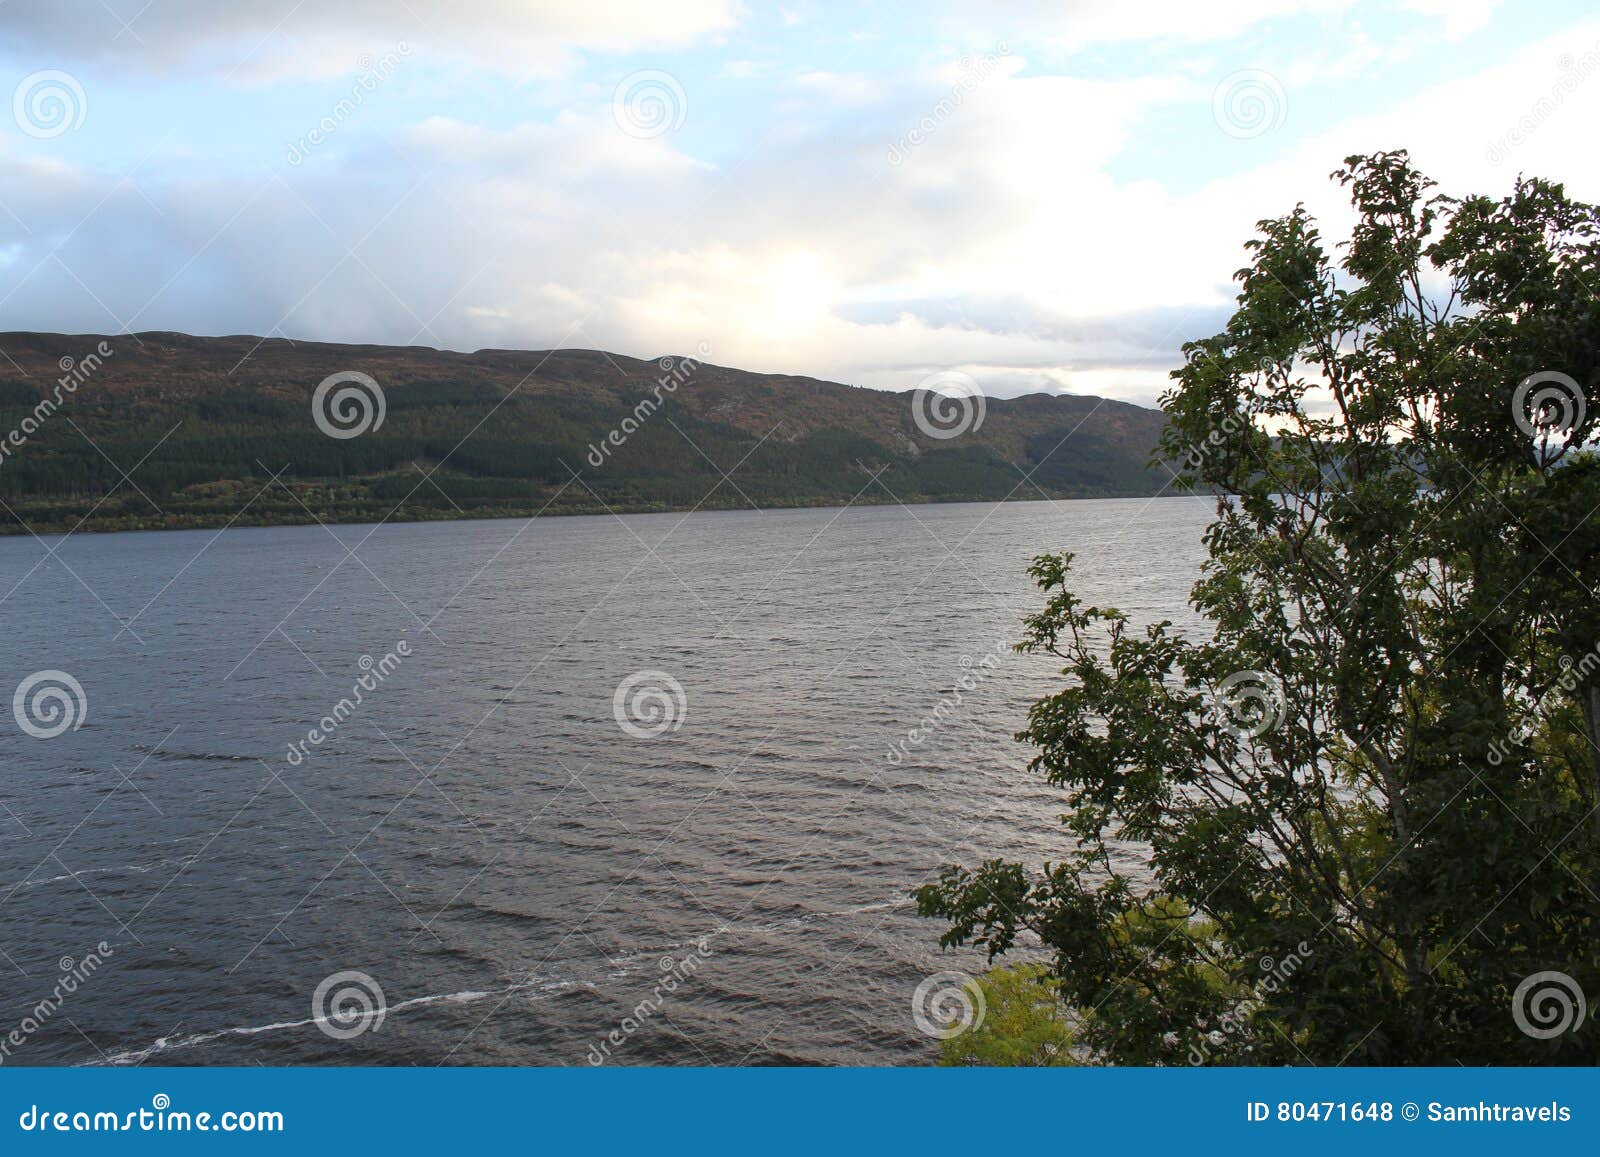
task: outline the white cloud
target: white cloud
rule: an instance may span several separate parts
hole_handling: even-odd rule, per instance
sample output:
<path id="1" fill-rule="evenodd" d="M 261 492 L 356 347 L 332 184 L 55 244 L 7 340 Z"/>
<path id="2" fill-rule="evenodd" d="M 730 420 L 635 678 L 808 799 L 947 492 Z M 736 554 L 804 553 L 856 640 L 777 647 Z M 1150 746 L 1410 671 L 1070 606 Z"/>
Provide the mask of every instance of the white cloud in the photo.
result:
<path id="1" fill-rule="evenodd" d="M 878 82 L 859 73 L 838 73 L 818 70 L 803 73 L 794 79 L 793 83 L 796 88 L 809 95 L 823 98 L 842 105 L 863 105 L 873 103 L 881 99 L 883 88 Z"/>
<path id="2" fill-rule="evenodd" d="M 48 59 L 94 58 L 109 66 L 257 81 L 350 73 L 358 55 L 388 51 L 403 40 L 425 59 L 520 77 L 548 77 L 568 70 L 582 51 L 625 52 L 646 48 L 681 47 L 736 25 L 738 0 L 676 0 L 671 5 L 645 0 L 585 0 L 581 3 L 525 3 L 514 0 L 342 0 L 337 4 L 313 4 L 290 0 L 235 0 L 221 5 L 208 0 L 8 0 L 0 14 L 14 53 Z"/>
<path id="3" fill-rule="evenodd" d="M 1306 13 L 1331 15 L 1346 12 L 1357 6 L 1357 0 L 1230 0 L 1226 3 L 1205 4 L 1187 0 L 1143 0 L 1138 4 L 1122 0 L 1071 0 L 1045 5 L 1025 0 L 992 0 L 978 8 L 959 3 L 935 4 L 926 13 L 948 28 L 965 30 L 964 41 L 975 43 L 998 38 L 1016 45 L 1021 42 L 1048 43 L 1069 51 L 1116 43 L 1159 43 L 1214 44 L 1232 40 L 1269 21 Z"/>
<path id="4" fill-rule="evenodd" d="M 1600 110 L 1600 64 L 1578 76 L 1585 53 L 1600 51 L 1600 24 L 1524 48 L 1495 68 L 1443 84 L 1373 115 L 1257 153 L 1217 131 L 1212 147 L 1264 160 L 1201 186 L 1114 175 L 1160 118 L 1210 107 L 1206 84 L 1169 74 L 1113 80 L 1035 74 L 1018 58 L 986 74 L 893 165 L 887 151 L 953 91 L 948 68 L 911 76 L 875 76 L 861 88 L 803 100 L 776 115 L 760 146 L 719 167 L 688 154 L 675 134 L 639 141 L 617 130 L 603 94 L 546 122 L 496 129 L 436 116 L 369 150 L 359 136 L 268 178 L 139 175 L 134 179 L 0 154 L 0 188 L 25 230 L 0 228 L 0 309 L 37 327 L 103 331 L 123 324 L 214 333 L 278 331 L 310 339 L 437 344 L 456 348 L 590 345 L 648 357 L 709 344 L 718 363 L 903 389 L 934 369 L 965 368 L 998 393 L 1060 388 L 1153 402 L 1184 339 L 1213 331 L 1223 320 L 1255 221 L 1305 201 L 1326 219 L 1330 241 L 1343 235 L 1344 197 L 1325 177 L 1346 153 L 1407 145 L 1447 191 L 1503 191 L 1517 168 L 1565 179 L 1575 196 L 1600 198 L 1600 156 L 1582 147 Z M 1498 165 L 1489 157 L 1494 141 L 1513 128 L 1521 139 Z M 1532 132 L 1518 127 L 1540 109 Z"/>
<path id="5" fill-rule="evenodd" d="M 1446 39 L 1453 41 L 1460 40 L 1488 24 L 1498 4 L 1498 0 L 1406 0 L 1405 8 L 1441 20 Z"/>

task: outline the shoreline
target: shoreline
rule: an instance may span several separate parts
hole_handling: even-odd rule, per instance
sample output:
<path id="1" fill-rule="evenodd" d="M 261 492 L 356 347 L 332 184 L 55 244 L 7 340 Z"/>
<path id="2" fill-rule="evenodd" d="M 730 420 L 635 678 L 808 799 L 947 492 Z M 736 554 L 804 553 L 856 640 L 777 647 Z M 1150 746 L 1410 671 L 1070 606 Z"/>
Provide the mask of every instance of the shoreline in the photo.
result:
<path id="1" fill-rule="evenodd" d="M 378 526 L 390 523 L 455 523 L 591 517 L 609 517 L 754 511 L 760 513 L 790 510 L 834 509 L 985 504 L 993 505 L 1029 503 L 1196 498 L 1209 496 L 1191 491 L 1169 490 L 1153 493 L 987 498 L 983 497 L 935 498 L 910 497 L 895 501 L 841 502 L 833 499 L 795 502 L 756 508 L 746 503 L 684 506 L 655 503 L 627 505 L 595 505 L 531 508 L 503 512 L 471 511 L 443 514 L 425 509 L 399 509 L 380 516 L 370 511 L 322 512 L 265 521 L 247 521 L 236 515 L 199 518 L 162 526 L 124 525 L 117 520 L 92 520 L 74 528 L 57 522 L 44 527 L 11 522 L 0 525 L 0 539 L 65 539 L 80 534 L 149 534 L 203 530 L 254 529 L 307 526 Z"/>

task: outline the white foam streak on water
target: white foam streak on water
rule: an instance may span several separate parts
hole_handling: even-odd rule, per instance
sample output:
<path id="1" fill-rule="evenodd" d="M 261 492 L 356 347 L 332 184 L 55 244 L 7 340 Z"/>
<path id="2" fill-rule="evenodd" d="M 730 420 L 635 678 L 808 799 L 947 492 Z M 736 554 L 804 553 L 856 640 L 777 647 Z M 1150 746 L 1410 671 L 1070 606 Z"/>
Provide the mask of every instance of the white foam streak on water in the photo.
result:
<path id="1" fill-rule="evenodd" d="M 52 876 L 19 880 L 9 885 L 0 885 L 5 892 L 25 890 L 68 881 L 76 882 L 87 876 L 108 875 L 117 875 L 125 873 L 147 874 L 157 869 L 173 865 L 186 866 L 193 862 L 194 857 L 182 857 L 173 859 L 164 859 L 145 864 L 128 864 L 106 867 L 84 869 Z"/>
<path id="2" fill-rule="evenodd" d="M 246 1037 L 314 1026 L 345 1027 L 329 1017 L 316 1016 L 306 1019 L 276 1022 L 257 1026 L 241 1026 L 173 1038 L 161 1038 L 145 1048 L 114 1053 L 88 1065 L 137 1065 L 161 1053 L 191 1048 L 232 1036 Z M 697 942 L 669 944 L 640 950 L 613 959 L 612 979 L 622 978 L 635 971 L 646 957 L 665 963 L 661 954 L 699 945 L 708 946 L 718 938 L 743 932 L 767 933 L 791 930 L 817 920 L 906 907 L 902 901 L 889 901 L 744 929 L 724 925 L 712 930 Z M 575 989 L 597 990 L 593 979 L 549 980 L 534 978 L 493 990 L 472 990 L 421 996 L 383 1006 L 383 1017 L 440 1003 L 465 1005 L 496 997 L 503 999 L 521 994 L 537 1000 Z"/>
<path id="3" fill-rule="evenodd" d="M 242 1026 L 174 1038 L 160 1038 L 145 1048 L 109 1054 L 97 1063 L 111 1066 L 136 1065 L 162 1053 L 188 1049 L 232 1036 L 247 1037 L 313 1026 L 345 1028 L 345 1024 L 328 1017 L 317 1017 L 252 1026 Z M 440 1003 L 465 1005 L 496 997 L 530 994 L 535 999 L 541 999 L 572 988 L 593 986 L 583 981 L 544 981 L 534 980 L 491 991 L 468 991 L 434 994 L 408 999 L 384 1008 L 385 1016 Z M 98 1062 L 90 1061 L 88 1065 L 93 1066 Z"/>

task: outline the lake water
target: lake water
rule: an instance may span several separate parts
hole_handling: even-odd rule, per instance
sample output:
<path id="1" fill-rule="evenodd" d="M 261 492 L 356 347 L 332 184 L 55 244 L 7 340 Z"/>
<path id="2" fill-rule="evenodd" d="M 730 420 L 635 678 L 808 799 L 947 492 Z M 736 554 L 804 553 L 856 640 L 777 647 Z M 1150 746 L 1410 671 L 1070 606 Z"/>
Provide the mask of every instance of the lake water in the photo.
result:
<path id="1" fill-rule="evenodd" d="M 74 536 L 66 540 L 0 539 L 0 588 L 7 624 L 0 699 L 37 671 L 67 672 L 83 687 L 81 727 L 34 739 L 0 706 L 0 1036 L 24 1026 L 7 1063 L 588 1064 L 612 1032 L 607 1064 L 926 1063 L 936 1047 L 912 1022 L 912 991 L 934 971 L 982 968 L 975 953 L 938 951 L 939 923 L 915 918 L 906 894 L 944 863 L 1004 854 L 1033 863 L 1059 856 L 1061 795 L 1026 770 L 1028 751 L 1012 740 L 1030 702 L 1057 683 L 1052 662 L 1006 651 L 1039 599 L 1023 568 L 1046 549 L 1078 552 L 1080 591 L 1145 621 L 1166 617 L 1193 628 L 1185 596 L 1198 571 L 1209 499 L 1166 499 L 831 509 Z M 335 1037 L 342 999 L 372 987 L 387 1011 Z M 64 975 L 74 989 L 37 1015 Z M 45 701 L 34 730 L 52 729 Z"/>

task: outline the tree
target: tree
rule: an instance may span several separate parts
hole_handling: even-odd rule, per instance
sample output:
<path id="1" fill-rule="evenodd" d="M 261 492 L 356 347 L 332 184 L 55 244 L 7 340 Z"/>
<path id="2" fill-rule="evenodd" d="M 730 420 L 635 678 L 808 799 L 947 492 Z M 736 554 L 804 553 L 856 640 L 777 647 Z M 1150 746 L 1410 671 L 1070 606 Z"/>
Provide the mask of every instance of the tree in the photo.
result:
<path id="1" fill-rule="evenodd" d="M 974 980 L 981 994 L 984 1014 L 972 1027 L 940 1042 L 939 1064 L 946 1066 L 1027 1067 L 1054 1067 L 1074 1065 L 1072 1034 L 1059 993 L 1059 984 L 1040 964 L 1024 964 L 996 969 Z"/>
<path id="2" fill-rule="evenodd" d="M 1029 933 L 1054 951 L 1053 969 L 1087 1055 L 1111 1063 L 1578 1063 L 1600 1061 L 1600 1025 L 1575 1025 L 1583 989 L 1600 998 L 1600 460 L 1591 450 L 1600 367 L 1600 215 L 1548 181 L 1521 178 L 1505 198 L 1440 196 L 1402 152 L 1352 157 L 1333 175 L 1351 194 L 1356 223 L 1335 257 L 1304 207 L 1259 225 L 1227 329 L 1190 345 L 1163 403 L 1170 422 L 1158 453 L 1219 500 L 1192 603 L 1214 628 L 1210 640 L 1181 638 L 1166 621 L 1138 629 L 1118 610 L 1087 605 L 1071 592 L 1071 555 L 1042 555 L 1031 569 L 1046 598 L 1018 649 L 1059 656 L 1066 685 L 1034 705 L 1020 738 L 1037 746 L 1033 768 L 1067 791 L 1066 855 L 1038 873 L 1000 860 L 946 870 L 915 894 L 921 914 L 948 921 L 943 944 L 983 944 L 994 958 Z M 1149 870 L 1129 868 L 1131 844 Z"/>

